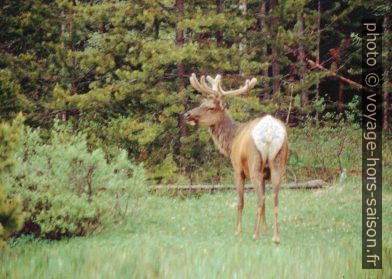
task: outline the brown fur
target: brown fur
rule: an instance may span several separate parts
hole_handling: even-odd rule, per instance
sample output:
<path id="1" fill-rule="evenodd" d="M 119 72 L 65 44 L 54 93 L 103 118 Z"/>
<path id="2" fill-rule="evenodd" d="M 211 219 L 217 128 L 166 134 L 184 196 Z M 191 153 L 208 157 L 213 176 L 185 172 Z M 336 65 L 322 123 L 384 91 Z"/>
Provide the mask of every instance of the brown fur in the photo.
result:
<path id="1" fill-rule="evenodd" d="M 214 142 L 221 152 L 223 154 L 226 156 L 230 156 L 232 148 L 233 139 L 234 139 L 237 132 L 241 126 L 231 118 L 228 114 L 224 114 L 221 120 L 217 123 L 213 125 L 209 126 L 208 130 L 213 139 Z"/>

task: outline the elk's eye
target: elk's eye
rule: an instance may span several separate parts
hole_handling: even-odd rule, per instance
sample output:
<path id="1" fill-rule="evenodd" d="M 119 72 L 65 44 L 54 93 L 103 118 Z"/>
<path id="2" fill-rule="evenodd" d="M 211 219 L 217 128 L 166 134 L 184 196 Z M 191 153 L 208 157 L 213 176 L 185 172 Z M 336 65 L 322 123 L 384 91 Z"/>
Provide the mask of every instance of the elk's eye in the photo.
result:
<path id="1" fill-rule="evenodd" d="M 210 107 L 206 109 L 209 111 L 213 111 L 215 109 L 211 107 Z"/>

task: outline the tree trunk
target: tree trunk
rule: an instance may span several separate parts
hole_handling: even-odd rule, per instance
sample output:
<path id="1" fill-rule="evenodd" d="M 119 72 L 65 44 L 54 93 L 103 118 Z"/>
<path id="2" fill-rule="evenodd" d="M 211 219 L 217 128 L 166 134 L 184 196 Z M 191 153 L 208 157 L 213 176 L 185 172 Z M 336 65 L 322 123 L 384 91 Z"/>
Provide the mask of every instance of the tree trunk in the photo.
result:
<path id="1" fill-rule="evenodd" d="M 221 30 L 220 30 L 216 32 L 217 45 L 220 46 L 222 46 L 223 38 L 223 34 Z M 220 14 L 222 11 L 222 2 L 224 1 L 220 0 L 216 0 L 216 10 L 217 14 Z"/>
<path id="2" fill-rule="evenodd" d="M 318 10 L 317 29 L 317 46 L 316 63 L 319 64 L 320 64 L 320 50 L 321 32 L 321 0 L 318 0 Z M 320 83 L 321 82 L 317 81 L 316 86 L 316 100 L 319 100 L 320 96 Z M 319 119 L 319 113 L 317 110 L 316 115 L 316 119 Z"/>
<path id="3" fill-rule="evenodd" d="M 344 107 L 344 101 L 343 96 L 344 94 L 343 89 L 343 85 L 341 81 L 339 81 L 338 88 L 338 112 L 339 114 L 343 113 Z"/>
<path id="4" fill-rule="evenodd" d="M 304 65 L 305 54 L 304 47 L 302 43 L 299 44 L 298 53 L 298 61 L 300 65 L 299 72 L 299 76 L 301 85 L 303 85 L 305 72 L 305 63 Z M 297 21 L 298 25 L 298 37 L 301 39 L 299 40 L 303 39 L 304 35 L 304 23 L 303 18 L 301 14 L 299 14 L 298 17 Z M 301 89 L 301 105 L 303 106 L 307 105 L 309 101 L 307 92 L 305 89 Z"/>
<path id="5" fill-rule="evenodd" d="M 77 88 L 76 79 L 77 81 L 76 75 L 74 69 L 76 65 L 76 59 L 74 55 L 74 50 L 75 52 L 73 41 L 73 32 L 74 34 L 73 25 L 73 19 L 74 7 L 76 6 L 76 2 L 77 1 L 74 0 L 70 1 L 72 3 L 72 7 L 69 13 L 69 48 L 72 52 L 72 56 L 70 60 L 71 68 L 70 78 L 71 80 L 71 87 L 70 91 L 71 95 L 73 95 L 77 93 Z"/>
<path id="6" fill-rule="evenodd" d="M 267 11 L 266 0 L 264 0 L 260 8 L 260 31 L 261 33 L 265 27 L 266 29 L 267 25 L 266 19 Z M 262 57 L 268 57 L 268 45 L 266 44 L 262 46 Z M 268 78 L 269 74 L 268 73 L 268 67 L 267 69 L 263 69 L 261 72 L 261 76 L 267 78 Z M 269 99 L 271 98 L 271 95 L 269 91 L 268 91 L 264 93 L 264 99 L 268 100 Z M 263 84 L 264 87 L 267 88 L 269 87 L 269 82 L 265 81 Z M 270 35 L 268 32 L 267 36 L 267 40 L 270 39 Z"/>
<path id="7" fill-rule="evenodd" d="M 175 44 L 177 48 L 181 48 L 183 46 L 184 42 L 184 34 L 182 29 L 178 27 L 178 22 L 183 18 L 184 12 L 184 0 L 176 0 L 175 7 L 176 7 L 177 17 L 178 21 L 176 27 L 176 35 Z M 185 84 L 184 81 L 185 72 L 184 65 L 182 62 L 177 62 L 176 69 L 177 67 L 177 93 L 178 93 L 182 90 L 183 90 Z M 185 136 L 186 136 L 186 124 L 182 115 L 180 115 L 178 121 L 178 123 L 180 131 L 180 137 Z"/>
<path id="8" fill-rule="evenodd" d="M 318 0 L 318 10 L 317 29 L 317 46 L 316 63 L 319 64 L 320 64 L 320 49 L 321 31 L 321 0 Z M 319 85 L 319 80 L 316 84 L 316 99 L 318 100 L 320 96 Z"/>
<path id="9" fill-rule="evenodd" d="M 157 41 L 159 38 L 160 24 L 161 22 L 157 19 L 155 19 L 154 22 L 154 37 Z"/>
<path id="10" fill-rule="evenodd" d="M 241 55 L 246 46 L 246 38 L 244 38 L 244 34 L 246 34 L 246 30 L 244 30 L 242 34 L 241 32 L 239 35 L 240 39 L 239 48 L 239 55 Z M 239 3 L 239 8 L 243 16 L 245 16 L 247 12 L 247 4 L 245 0 L 240 0 Z M 239 71 L 239 75 L 241 76 L 243 75 L 242 68 L 240 67 Z"/>
<path id="11" fill-rule="evenodd" d="M 65 33 L 65 14 L 64 10 L 61 10 L 61 16 L 60 14 L 61 22 L 61 35 L 62 37 Z"/>
<path id="12" fill-rule="evenodd" d="M 273 84 L 272 88 L 273 90 L 273 94 L 279 93 L 280 89 L 280 81 L 278 77 L 279 73 L 278 49 L 277 47 L 276 36 L 277 32 L 274 32 L 277 28 L 277 20 L 276 16 L 272 16 L 270 22 L 270 30 L 274 30 L 273 32 L 274 35 L 271 38 L 275 39 L 271 46 L 272 64 L 272 72 Z M 271 0 L 270 3 L 270 11 L 273 11 L 274 9 L 277 5 L 277 0 Z"/>
<path id="13" fill-rule="evenodd" d="M 65 11 L 63 10 L 61 10 L 60 19 L 61 17 L 61 31 L 60 35 L 62 38 L 65 34 L 66 30 Z M 66 111 L 63 111 L 60 116 L 62 121 L 65 122 L 67 118 L 67 116 Z"/>

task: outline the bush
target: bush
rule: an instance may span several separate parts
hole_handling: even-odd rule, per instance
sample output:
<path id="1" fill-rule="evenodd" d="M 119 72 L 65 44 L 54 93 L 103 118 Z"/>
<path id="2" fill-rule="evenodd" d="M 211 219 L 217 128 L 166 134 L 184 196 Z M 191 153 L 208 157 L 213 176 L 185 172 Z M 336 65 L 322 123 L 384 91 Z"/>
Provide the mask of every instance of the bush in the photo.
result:
<path id="1" fill-rule="evenodd" d="M 128 213 L 130 204 L 147 191 L 144 182 L 144 172 L 142 167 L 132 164 L 127 158 L 125 150 L 118 150 L 118 154 L 109 162 L 105 157 L 105 153 L 99 148 L 89 152 L 85 135 L 81 133 L 72 133 L 69 127 L 63 126 L 55 123 L 48 141 L 42 140 L 40 130 L 24 129 L 22 140 L 22 147 L 15 155 L 15 159 L 18 163 L 13 173 L 8 176 L 8 185 L 12 185 L 10 191 L 21 196 L 23 203 L 23 210 L 27 215 L 27 219 L 21 232 L 51 239 L 56 239 L 66 236 L 81 236 L 101 229 L 111 222 L 119 220 Z"/>
<path id="2" fill-rule="evenodd" d="M 20 228 L 23 217 L 20 208 L 20 201 L 18 197 L 11 197 L 4 190 L 3 180 L 7 172 L 11 171 L 14 165 L 14 161 L 12 160 L 12 156 L 18 146 L 20 134 L 20 130 L 23 120 L 19 115 L 10 126 L 8 123 L 0 123 L 0 200 L 0 255 L 5 245 L 5 241 L 12 233 Z"/>
<path id="3" fill-rule="evenodd" d="M 288 172 L 289 180 L 293 180 L 295 177 L 301 180 L 306 178 L 319 179 L 330 181 L 336 180 L 340 174 L 345 168 L 349 175 L 355 176 L 361 174 L 361 132 L 360 128 L 351 126 L 342 122 L 340 126 L 334 125 L 325 125 L 324 127 L 308 124 L 303 127 L 289 128 L 289 148 L 290 152 Z"/>

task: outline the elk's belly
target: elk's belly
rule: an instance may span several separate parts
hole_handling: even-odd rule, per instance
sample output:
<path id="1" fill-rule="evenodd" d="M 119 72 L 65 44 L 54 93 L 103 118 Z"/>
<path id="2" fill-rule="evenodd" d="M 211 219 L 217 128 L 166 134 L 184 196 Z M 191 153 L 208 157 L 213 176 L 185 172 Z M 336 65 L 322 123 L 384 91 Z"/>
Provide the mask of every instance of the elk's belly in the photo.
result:
<path id="1" fill-rule="evenodd" d="M 282 147 L 285 139 L 287 137 L 286 130 L 283 124 L 278 120 L 270 115 L 267 115 L 262 118 L 259 121 L 254 127 L 251 132 L 252 138 L 257 148 L 261 153 L 264 162 L 269 160 L 273 160 Z"/>

